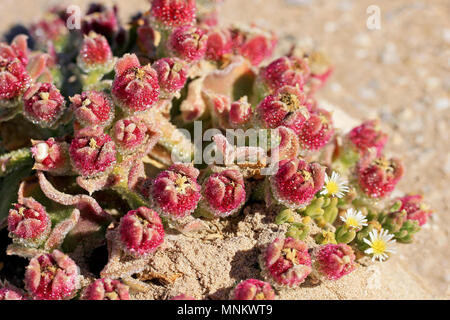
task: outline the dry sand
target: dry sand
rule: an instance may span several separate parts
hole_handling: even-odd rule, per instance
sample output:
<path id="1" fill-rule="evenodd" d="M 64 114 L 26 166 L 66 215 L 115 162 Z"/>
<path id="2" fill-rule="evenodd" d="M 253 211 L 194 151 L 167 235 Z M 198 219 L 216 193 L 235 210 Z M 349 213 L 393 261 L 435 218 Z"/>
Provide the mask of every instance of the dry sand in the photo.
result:
<path id="1" fill-rule="evenodd" d="M 448 187 L 447 182 L 450 177 L 450 146 L 448 142 L 450 95 L 450 22 L 448 18 L 450 2 L 443 0 L 428 1 L 386 0 L 376 2 L 381 10 L 381 29 L 371 31 L 366 28 L 366 9 L 374 1 L 277 0 L 227 0 L 223 11 L 226 22 L 238 21 L 249 22 L 253 21 L 278 31 L 281 41 L 281 49 L 287 49 L 291 41 L 303 41 L 312 42 L 325 50 L 331 56 L 337 71 L 319 96 L 339 106 L 355 118 L 362 119 L 377 117 L 382 119 L 384 128 L 392 136 L 387 150 L 403 156 L 408 173 L 399 185 L 402 190 L 424 193 L 428 201 L 436 211 L 430 223 L 418 235 L 413 245 L 400 246 L 399 253 L 390 261 L 367 268 L 360 268 L 350 275 L 336 282 L 293 292 L 281 292 L 281 298 L 340 298 L 399 299 L 450 298 L 449 228 L 450 224 Z M 0 0 L 1 30 L 15 22 L 28 23 L 38 18 L 46 6 L 57 3 L 86 5 L 87 0 L 57 1 L 33 0 Z M 191 249 L 181 260 L 195 270 L 207 263 L 210 270 L 220 270 L 227 273 L 222 284 L 207 284 L 218 287 L 218 297 L 227 293 L 219 290 L 221 285 L 230 286 L 238 278 L 231 273 L 232 263 L 225 265 L 221 259 L 200 260 Z M 224 240 L 215 240 L 221 245 L 228 248 L 224 250 L 227 261 L 232 261 L 237 252 L 249 250 L 252 244 L 244 241 L 231 244 L 241 238 L 232 238 Z M 118 0 L 124 17 L 133 12 L 148 8 L 145 0 Z M 169 292 L 160 293 L 167 295 L 174 294 L 183 289 L 175 284 Z M 210 273 L 207 281 L 215 281 L 214 273 Z M 250 259 L 254 258 L 255 253 L 248 253 Z M 186 277 L 197 277 L 196 272 Z"/>

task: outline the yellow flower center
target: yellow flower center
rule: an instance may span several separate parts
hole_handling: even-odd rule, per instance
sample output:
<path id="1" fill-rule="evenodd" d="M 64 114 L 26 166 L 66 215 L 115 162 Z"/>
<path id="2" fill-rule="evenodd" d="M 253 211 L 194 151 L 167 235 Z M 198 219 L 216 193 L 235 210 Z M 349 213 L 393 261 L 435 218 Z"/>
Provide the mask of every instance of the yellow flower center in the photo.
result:
<path id="1" fill-rule="evenodd" d="M 255 296 L 255 300 L 265 300 L 265 298 L 264 293 L 261 292 L 256 295 Z"/>
<path id="2" fill-rule="evenodd" d="M 25 208 L 24 207 L 20 207 L 18 210 L 18 212 L 20 215 L 24 215 L 25 211 Z"/>
<path id="3" fill-rule="evenodd" d="M 41 92 L 39 95 L 41 99 L 45 101 L 49 100 L 50 94 L 49 92 Z"/>
<path id="4" fill-rule="evenodd" d="M 90 148 L 94 149 L 98 148 L 98 146 L 96 140 L 93 138 L 91 138 L 89 142 L 89 144 Z"/>
<path id="5" fill-rule="evenodd" d="M 293 94 L 285 93 L 284 95 L 283 93 L 280 100 L 286 105 L 287 109 L 287 111 L 292 112 L 296 110 L 300 107 L 300 102 L 297 96 Z"/>
<path id="6" fill-rule="evenodd" d="M 346 219 L 346 224 L 348 227 L 352 227 L 355 228 L 359 227 L 359 224 L 357 220 L 353 217 L 350 217 Z"/>
<path id="7" fill-rule="evenodd" d="M 82 104 L 82 106 L 86 107 L 90 105 L 92 103 L 90 99 L 85 99 Z"/>
<path id="8" fill-rule="evenodd" d="M 372 242 L 372 246 L 371 246 L 374 252 L 374 254 L 383 254 L 386 250 L 386 243 L 382 240 L 379 239 Z"/>
<path id="9" fill-rule="evenodd" d="M 143 69 L 139 68 L 137 68 L 136 73 L 136 79 L 141 80 L 139 81 L 143 81 L 146 75 L 145 71 Z"/>
<path id="10" fill-rule="evenodd" d="M 178 192 L 183 194 L 186 193 L 187 188 L 191 187 L 190 186 L 189 182 L 187 178 L 188 177 L 183 176 L 179 176 L 175 181 L 176 189 Z"/>
<path id="11" fill-rule="evenodd" d="M 302 170 L 301 173 L 303 177 L 304 181 L 308 181 L 312 178 L 311 173 L 305 170 Z"/>
<path id="12" fill-rule="evenodd" d="M 339 192 L 339 188 L 338 184 L 334 181 L 331 181 L 326 184 L 326 189 L 329 194 L 333 195 Z"/>
<path id="13" fill-rule="evenodd" d="M 284 253 L 286 259 L 290 261 L 294 264 L 298 264 L 298 262 L 296 258 L 297 254 L 297 251 L 294 249 L 290 248 L 287 248 L 282 250 L 283 254 Z"/>

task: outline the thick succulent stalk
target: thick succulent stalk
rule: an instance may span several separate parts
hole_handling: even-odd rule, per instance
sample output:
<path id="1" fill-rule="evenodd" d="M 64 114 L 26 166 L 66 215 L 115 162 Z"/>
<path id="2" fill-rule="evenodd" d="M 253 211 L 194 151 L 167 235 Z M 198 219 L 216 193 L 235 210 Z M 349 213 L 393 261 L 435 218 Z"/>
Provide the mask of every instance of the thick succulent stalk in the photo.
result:
<path id="1" fill-rule="evenodd" d="M 13 171 L 19 169 L 32 163 L 32 157 L 31 152 L 29 148 L 22 148 L 0 156 L 0 177 L 4 177 Z"/>
<path id="2" fill-rule="evenodd" d="M 158 142 L 158 146 L 162 149 L 159 155 L 153 153 L 157 159 L 164 163 L 172 164 L 172 154 L 179 162 L 190 162 L 194 158 L 195 148 L 192 142 L 174 125 L 160 112 L 149 110 L 148 116 L 153 118 L 156 123 L 158 123 L 161 133 L 161 137 Z"/>

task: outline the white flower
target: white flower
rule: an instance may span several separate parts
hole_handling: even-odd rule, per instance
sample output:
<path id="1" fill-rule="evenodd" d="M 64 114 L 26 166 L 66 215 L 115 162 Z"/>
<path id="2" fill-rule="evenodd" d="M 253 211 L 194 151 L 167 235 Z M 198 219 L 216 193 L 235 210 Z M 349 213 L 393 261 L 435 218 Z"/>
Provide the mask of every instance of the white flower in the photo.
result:
<path id="1" fill-rule="evenodd" d="M 383 261 L 387 259 L 389 255 L 387 254 L 395 253 L 395 251 L 392 247 L 395 242 L 394 238 L 393 240 L 394 235 L 389 234 L 387 230 L 381 229 L 381 231 L 373 230 L 369 233 L 369 239 L 366 238 L 362 240 L 371 247 L 364 251 L 367 254 L 372 255 L 372 261 L 378 260 L 379 261 Z"/>
<path id="2" fill-rule="evenodd" d="M 326 173 L 325 176 L 325 181 L 323 189 L 320 193 L 320 194 L 325 195 L 329 194 L 331 196 L 335 196 L 339 198 L 343 197 L 345 193 L 349 191 L 349 187 L 347 186 L 348 182 L 344 179 L 342 179 L 340 175 L 336 172 L 333 171 L 330 178 Z"/>
<path id="3" fill-rule="evenodd" d="M 340 217 L 341 220 L 345 223 L 347 227 L 358 230 L 362 230 L 362 227 L 367 226 L 367 220 L 365 216 L 363 215 L 361 211 L 351 208 L 346 211 L 345 215 Z"/>

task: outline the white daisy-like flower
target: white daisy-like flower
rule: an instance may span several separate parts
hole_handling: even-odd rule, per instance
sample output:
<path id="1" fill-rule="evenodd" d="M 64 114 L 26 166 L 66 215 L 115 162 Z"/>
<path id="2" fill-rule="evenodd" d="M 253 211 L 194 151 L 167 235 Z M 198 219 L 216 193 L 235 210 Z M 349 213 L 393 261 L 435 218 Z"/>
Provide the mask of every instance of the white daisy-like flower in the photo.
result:
<path id="1" fill-rule="evenodd" d="M 369 239 L 365 238 L 362 240 L 371 247 L 363 251 L 367 254 L 372 255 L 372 261 L 377 260 L 381 262 L 387 259 L 391 253 L 395 253 L 395 249 L 392 246 L 396 243 L 395 239 L 393 239 L 394 235 L 388 233 L 388 231 L 382 228 L 380 231 L 373 229 L 369 234 Z"/>
<path id="2" fill-rule="evenodd" d="M 345 215 L 340 217 L 341 220 L 345 223 L 347 227 L 358 230 L 361 230 L 363 226 L 368 226 L 366 217 L 363 215 L 361 211 L 353 209 L 354 208 L 350 208 L 346 211 Z"/>
<path id="3" fill-rule="evenodd" d="M 348 182 L 348 181 L 342 178 L 337 172 L 333 171 L 330 178 L 326 173 L 325 176 L 325 182 L 323 188 L 323 190 L 319 193 L 322 195 L 327 195 L 327 194 L 331 196 L 341 198 L 349 191 L 349 187 L 347 186 Z"/>

